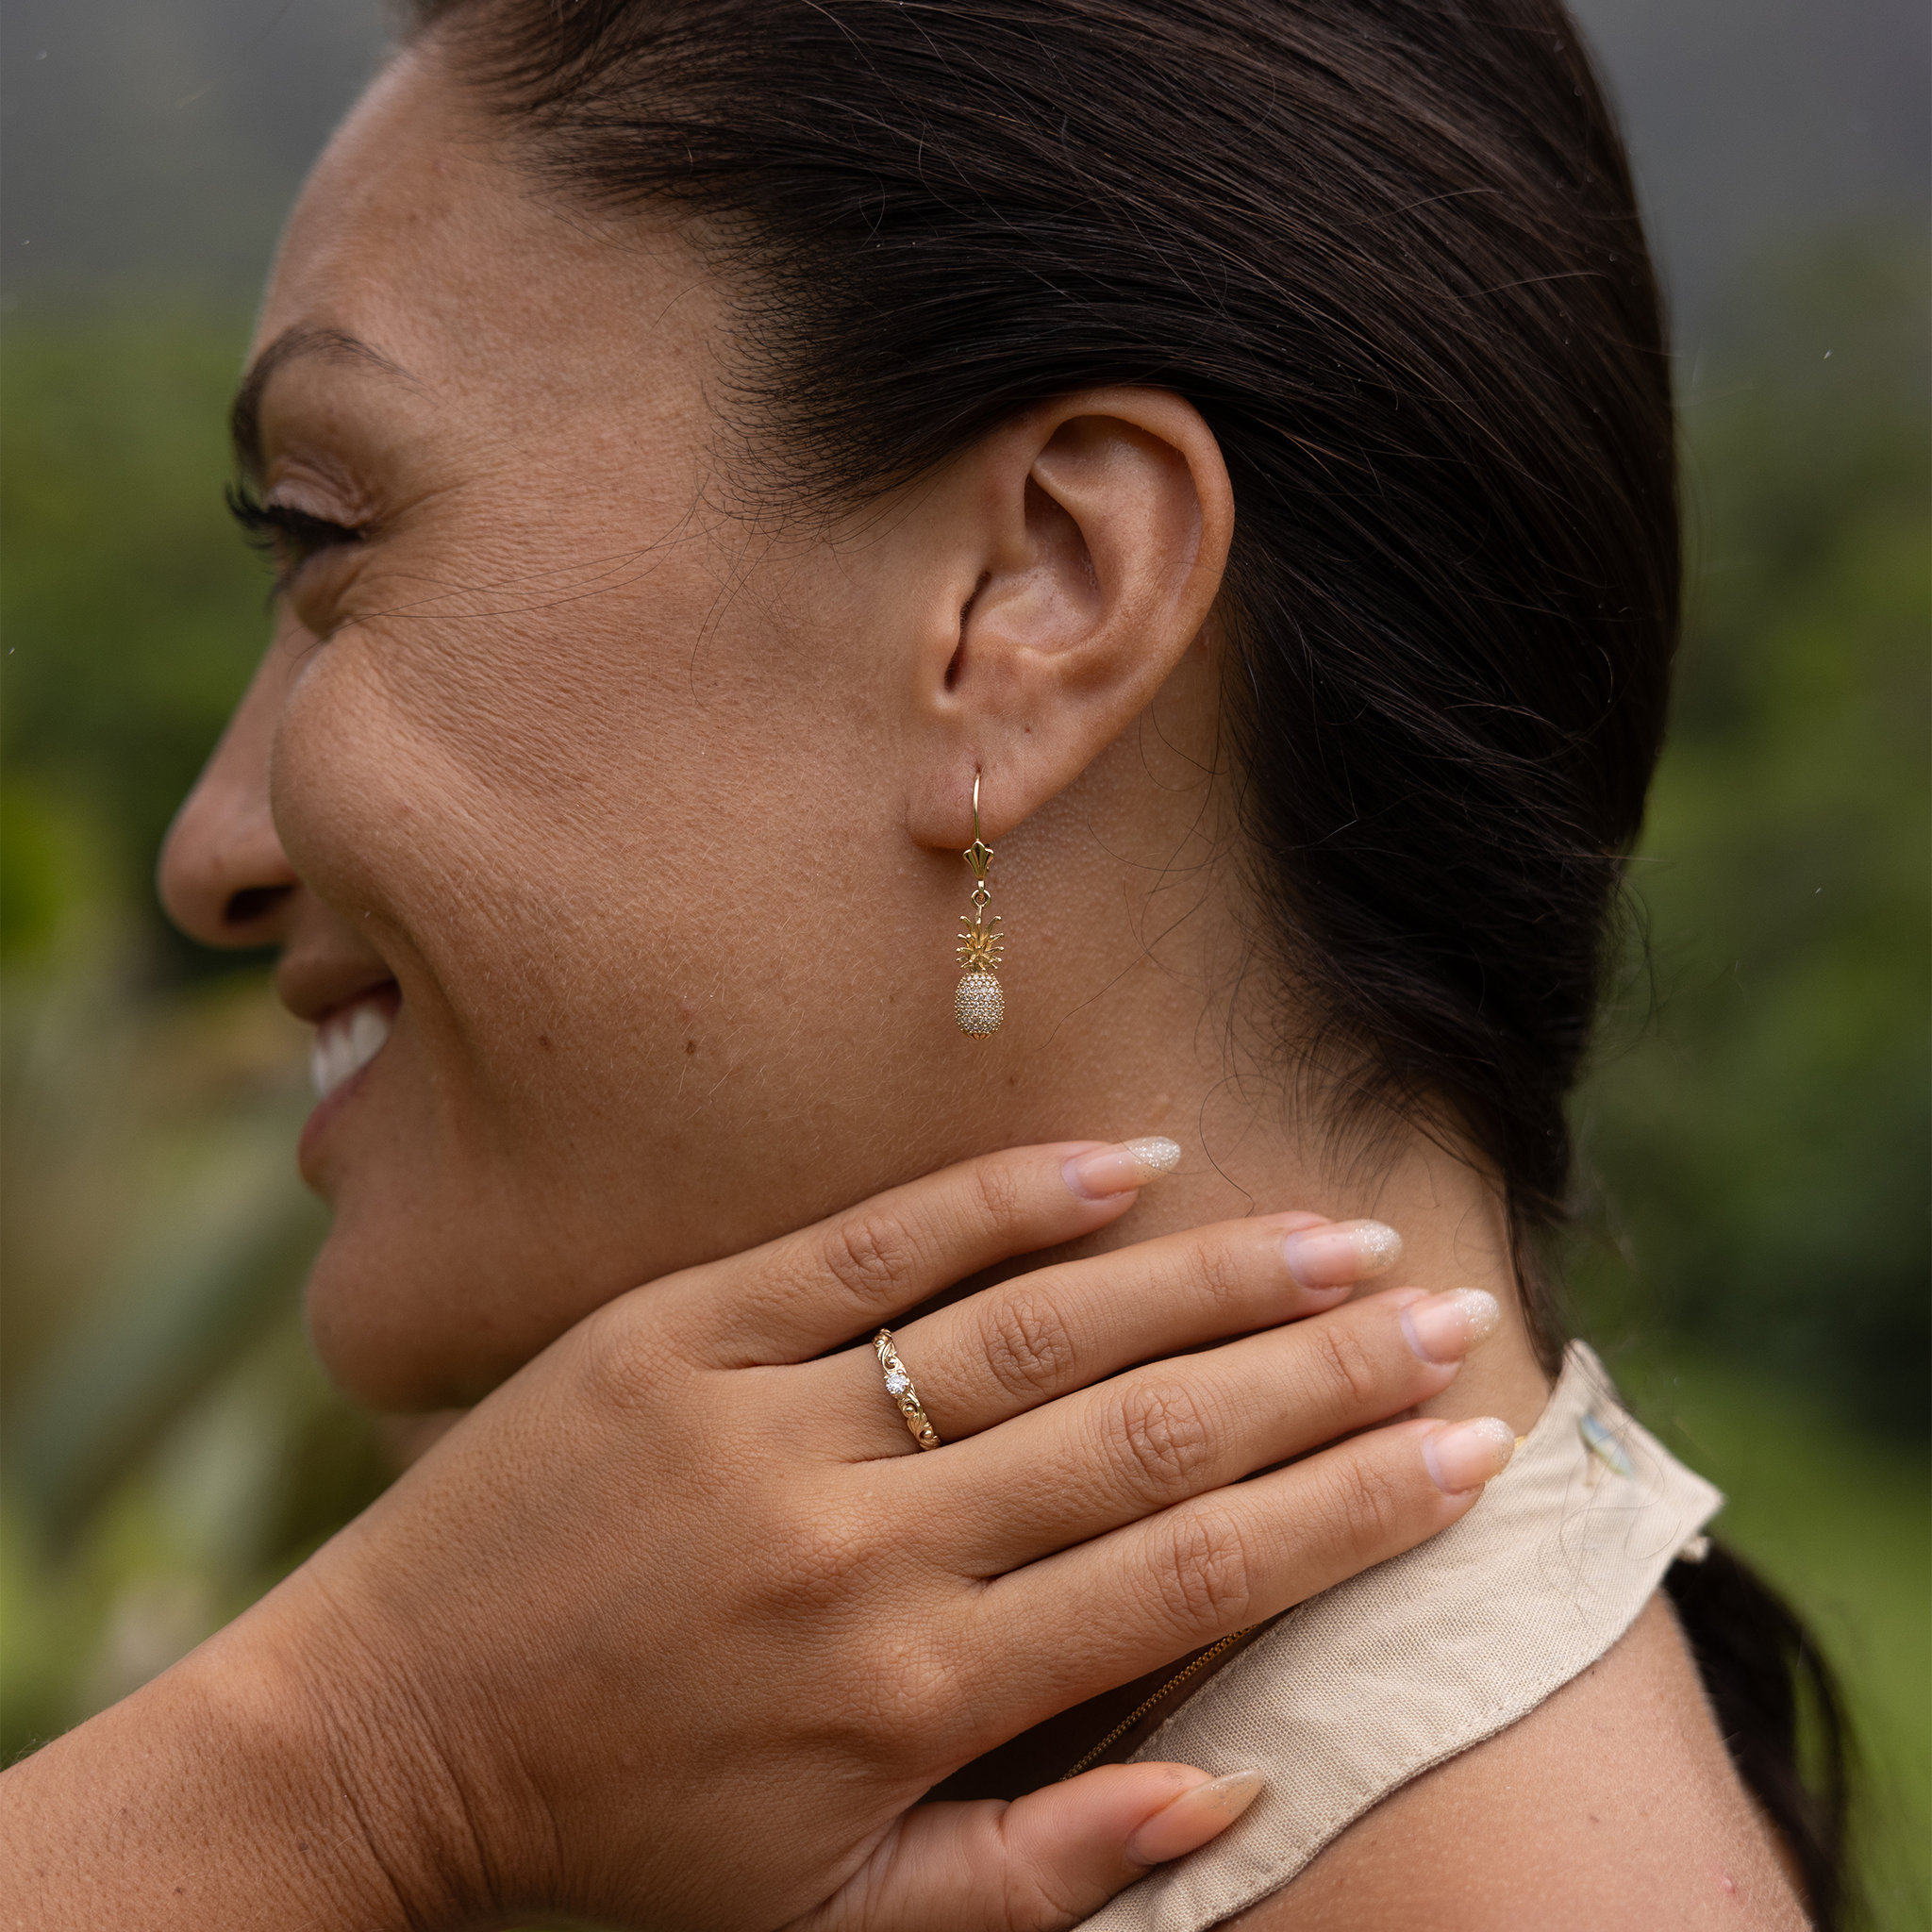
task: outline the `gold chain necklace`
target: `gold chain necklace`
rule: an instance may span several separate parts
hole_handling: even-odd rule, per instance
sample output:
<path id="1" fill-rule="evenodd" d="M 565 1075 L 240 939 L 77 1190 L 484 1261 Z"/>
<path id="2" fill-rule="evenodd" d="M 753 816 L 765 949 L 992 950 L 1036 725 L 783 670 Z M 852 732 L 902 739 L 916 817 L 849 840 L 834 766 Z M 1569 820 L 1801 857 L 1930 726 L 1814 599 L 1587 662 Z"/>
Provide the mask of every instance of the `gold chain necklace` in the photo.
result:
<path id="1" fill-rule="evenodd" d="M 1197 1673 L 1249 1636 L 1257 1625 L 1229 1634 L 1196 1657 L 1174 1677 L 1164 1684 L 1078 1760 L 1059 1780 L 1064 1782 L 1081 1774 L 1130 1731 L 1162 1701 Z"/>

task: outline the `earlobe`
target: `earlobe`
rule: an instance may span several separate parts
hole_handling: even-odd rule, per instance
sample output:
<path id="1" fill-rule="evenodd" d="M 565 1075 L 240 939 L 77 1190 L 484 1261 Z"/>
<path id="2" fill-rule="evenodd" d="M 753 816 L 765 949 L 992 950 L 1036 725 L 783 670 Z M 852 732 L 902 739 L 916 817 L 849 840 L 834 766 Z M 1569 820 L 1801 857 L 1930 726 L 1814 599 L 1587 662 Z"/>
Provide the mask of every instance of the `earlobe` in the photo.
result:
<path id="1" fill-rule="evenodd" d="M 943 552 L 931 581 L 949 587 L 958 629 L 931 624 L 934 644 L 917 666 L 908 744 L 908 828 L 920 844 L 959 847 L 974 770 L 984 771 L 987 838 L 995 838 L 1063 790 L 1147 708 L 1209 621 L 1233 532 L 1232 491 L 1215 438 L 1190 403 L 1164 391 L 1119 389 L 1064 397 L 1001 426 L 958 461 L 937 494 L 922 533 Z"/>

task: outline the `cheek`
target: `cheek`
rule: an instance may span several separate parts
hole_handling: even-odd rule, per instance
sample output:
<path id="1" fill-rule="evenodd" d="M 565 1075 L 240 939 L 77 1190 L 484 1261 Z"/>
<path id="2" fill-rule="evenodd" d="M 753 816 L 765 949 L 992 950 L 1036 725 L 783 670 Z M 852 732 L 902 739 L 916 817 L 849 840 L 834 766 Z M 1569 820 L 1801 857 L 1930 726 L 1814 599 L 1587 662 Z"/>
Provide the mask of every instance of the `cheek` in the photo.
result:
<path id="1" fill-rule="evenodd" d="M 285 705 L 274 759 L 274 802 L 290 858 L 314 892 L 387 961 L 405 996 L 396 1030 L 316 1178 L 339 1211 L 310 1302 L 318 1342 L 336 1372 L 372 1401 L 430 1404 L 474 1396 L 586 1310 L 641 1280 L 764 1240 L 852 1196 L 855 1188 L 823 1165 L 823 1119 L 867 1054 L 885 1055 L 908 962 L 936 961 L 938 1012 L 951 998 L 952 903 L 908 936 L 892 909 L 908 896 L 900 810 L 861 694 L 816 691 L 807 644 L 706 633 L 661 579 L 624 623 L 579 608 L 441 623 L 349 625 L 314 652 Z"/>
<path id="2" fill-rule="evenodd" d="M 486 809 L 466 766 L 452 757 L 447 740 L 409 715 L 373 670 L 367 648 L 321 645 L 291 692 L 275 735 L 271 766 L 271 803 L 285 851 L 307 886 L 341 917 L 411 934 L 439 930 L 459 910 L 478 878 L 516 872 L 515 818 Z"/>
<path id="3" fill-rule="evenodd" d="M 317 651 L 286 704 L 274 757 L 273 798 L 287 852 L 309 888 L 390 963 L 451 1135 L 503 1142 L 614 1131 L 626 1109 L 701 1092 L 693 1059 L 717 1048 L 720 1028 L 757 1031 L 758 1012 L 795 991 L 774 967 L 798 909 L 802 861 L 788 827 L 794 799 L 774 799 L 754 775 L 794 768 L 783 708 L 754 688 L 691 697 L 689 675 L 666 675 L 659 655 L 581 633 L 573 643 L 507 624 L 429 634 L 378 635 L 373 625 L 343 633 Z"/>

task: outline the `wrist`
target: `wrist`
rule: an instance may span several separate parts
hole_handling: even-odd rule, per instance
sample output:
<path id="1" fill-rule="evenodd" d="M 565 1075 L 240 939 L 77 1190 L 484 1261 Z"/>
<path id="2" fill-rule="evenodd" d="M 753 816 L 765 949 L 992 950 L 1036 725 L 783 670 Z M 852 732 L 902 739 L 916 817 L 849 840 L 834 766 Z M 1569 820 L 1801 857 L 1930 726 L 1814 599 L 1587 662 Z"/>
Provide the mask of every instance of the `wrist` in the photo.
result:
<path id="1" fill-rule="evenodd" d="M 275 1840 L 277 1856 L 312 1873 L 317 1886 L 342 1902 L 340 1923 L 386 1928 L 467 1925 L 491 1913 L 504 1880 L 520 1892 L 504 1855 L 508 1833 L 491 1829 L 501 1808 L 476 1773 L 478 1754 L 458 1744 L 447 1713 L 410 1666 L 408 1650 L 376 1615 L 359 1615 L 315 1577 L 300 1573 L 207 1648 L 205 1689 L 216 1730 L 258 1797 L 250 1808 L 257 1830 Z"/>
<path id="2" fill-rule="evenodd" d="M 2 1917 L 60 1932 L 115 1923 L 219 1932 L 271 1924 L 352 1924 L 375 1932 L 471 1924 L 488 1912 L 483 1875 L 490 1871 L 456 1790 L 425 1742 L 422 1726 L 385 1691 L 383 1677 L 305 1603 L 269 1600 L 138 1692 L 43 1747 L 5 1774 Z"/>

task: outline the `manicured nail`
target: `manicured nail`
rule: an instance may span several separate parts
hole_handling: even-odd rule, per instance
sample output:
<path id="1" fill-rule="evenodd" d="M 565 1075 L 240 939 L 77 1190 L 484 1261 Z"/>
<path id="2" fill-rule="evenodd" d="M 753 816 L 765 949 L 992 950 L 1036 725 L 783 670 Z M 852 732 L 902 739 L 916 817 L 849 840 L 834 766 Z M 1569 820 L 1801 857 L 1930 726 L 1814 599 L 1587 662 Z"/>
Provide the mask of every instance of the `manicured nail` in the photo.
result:
<path id="1" fill-rule="evenodd" d="M 1071 1158 L 1063 1164 L 1063 1176 L 1070 1191 L 1082 1199 L 1098 1200 L 1137 1189 L 1171 1172 L 1179 1164 L 1183 1149 L 1174 1141 L 1160 1137 L 1146 1137 L 1109 1146 L 1095 1148 Z"/>
<path id="2" fill-rule="evenodd" d="M 1497 1418 L 1488 1417 L 1450 1424 L 1431 1435 L 1424 1444 L 1423 1455 L 1431 1478 L 1445 1494 L 1459 1494 L 1481 1486 L 1506 1470 L 1516 1449 L 1516 1436 L 1508 1424 Z"/>
<path id="3" fill-rule="evenodd" d="M 1258 1771 L 1245 1771 L 1218 1777 L 1191 1788 L 1141 1824 L 1124 1848 L 1130 1860 L 1149 1866 L 1168 1861 L 1198 1848 L 1241 1815 L 1265 1788 L 1266 1780 Z"/>
<path id="4" fill-rule="evenodd" d="M 1393 1228 L 1374 1221 L 1360 1220 L 1328 1224 L 1291 1234 L 1284 1239 L 1283 1251 L 1291 1274 L 1305 1288 L 1324 1288 L 1345 1285 L 1384 1272 L 1394 1264 L 1402 1251 L 1402 1240 Z"/>
<path id="5" fill-rule="evenodd" d="M 1501 1323 L 1501 1308 L 1493 1295 L 1470 1287 L 1435 1294 L 1411 1305 L 1402 1312 L 1401 1323 L 1411 1349 L 1424 1362 L 1440 1365 L 1460 1360 L 1471 1349 L 1494 1332 Z"/>

